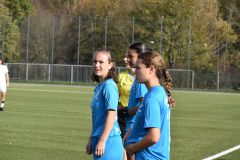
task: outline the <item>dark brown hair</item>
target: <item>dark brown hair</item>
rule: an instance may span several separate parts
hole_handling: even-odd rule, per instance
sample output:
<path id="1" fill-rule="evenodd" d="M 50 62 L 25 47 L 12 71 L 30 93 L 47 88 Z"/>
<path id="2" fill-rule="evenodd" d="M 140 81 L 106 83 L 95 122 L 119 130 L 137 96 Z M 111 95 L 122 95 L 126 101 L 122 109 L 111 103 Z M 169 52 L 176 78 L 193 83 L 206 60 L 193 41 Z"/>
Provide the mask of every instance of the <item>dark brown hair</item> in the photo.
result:
<path id="1" fill-rule="evenodd" d="M 112 78 L 116 83 L 116 76 L 115 69 L 116 71 L 115 64 L 115 63 L 113 59 L 112 58 L 111 51 L 109 49 L 101 48 L 97 50 L 94 52 L 93 58 L 97 53 L 101 53 L 100 52 L 107 54 L 109 58 L 108 60 L 110 61 L 108 62 L 113 64 L 113 65 L 111 69 L 110 69 L 106 78 L 104 79 L 106 80 Z M 99 77 L 93 73 L 92 72 L 92 76 L 91 77 L 94 82 L 99 82 Z"/>
<path id="2" fill-rule="evenodd" d="M 2 62 L 3 65 L 4 63 L 4 61 L 2 57 L 0 57 L 0 59 Z"/>
<path id="3" fill-rule="evenodd" d="M 142 53 L 149 51 L 151 51 L 151 49 L 147 47 L 145 43 L 140 42 L 136 42 L 134 43 L 129 46 L 129 49 L 131 49 L 135 50 L 138 55 L 140 55 Z"/>
<path id="4" fill-rule="evenodd" d="M 164 81 L 164 87 L 166 92 L 168 96 L 168 101 L 170 105 L 171 106 L 175 106 L 176 102 L 172 97 L 172 95 L 170 89 L 172 88 L 173 82 L 171 77 L 168 71 L 167 70 L 164 59 L 156 52 L 152 51 L 147 51 L 149 52 L 145 52 L 141 54 L 140 54 L 138 58 L 142 60 L 142 63 L 146 65 L 147 69 L 148 67 L 149 69 L 150 65 L 153 65 L 156 70 L 156 76 L 158 77 L 160 84 L 163 78 Z"/>

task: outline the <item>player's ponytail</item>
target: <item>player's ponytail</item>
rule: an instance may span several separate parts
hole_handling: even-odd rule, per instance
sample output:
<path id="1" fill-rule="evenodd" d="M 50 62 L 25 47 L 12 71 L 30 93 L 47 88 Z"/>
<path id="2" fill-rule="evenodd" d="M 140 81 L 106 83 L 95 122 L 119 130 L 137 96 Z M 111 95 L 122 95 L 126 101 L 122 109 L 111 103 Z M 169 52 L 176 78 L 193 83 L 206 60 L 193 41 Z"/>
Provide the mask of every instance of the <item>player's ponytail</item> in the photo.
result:
<path id="1" fill-rule="evenodd" d="M 175 106 L 176 104 L 176 102 L 172 97 L 171 89 L 173 85 L 173 82 L 171 77 L 168 71 L 167 71 L 164 59 L 156 52 L 152 51 L 147 51 L 149 52 L 145 52 L 139 55 L 139 59 L 143 60 L 141 61 L 147 66 L 145 67 L 150 67 L 150 65 L 153 65 L 155 67 L 156 71 L 156 75 L 158 78 L 160 83 L 165 84 L 164 85 L 164 88 L 168 97 L 168 102 L 171 107 Z M 163 83 L 162 82 L 163 80 Z"/>
<path id="2" fill-rule="evenodd" d="M 162 74 L 164 78 L 165 84 L 164 82 L 164 87 L 166 92 L 168 96 L 168 102 L 170 105 L 170 106 L 174 107 L 176 104 L 175 98 L 174 100 L 172 97 L 171 91 L 173 83 L 173 82 L 171 77 L 169 73 L 166 68 L 163 68 L 162 70 Z"/>

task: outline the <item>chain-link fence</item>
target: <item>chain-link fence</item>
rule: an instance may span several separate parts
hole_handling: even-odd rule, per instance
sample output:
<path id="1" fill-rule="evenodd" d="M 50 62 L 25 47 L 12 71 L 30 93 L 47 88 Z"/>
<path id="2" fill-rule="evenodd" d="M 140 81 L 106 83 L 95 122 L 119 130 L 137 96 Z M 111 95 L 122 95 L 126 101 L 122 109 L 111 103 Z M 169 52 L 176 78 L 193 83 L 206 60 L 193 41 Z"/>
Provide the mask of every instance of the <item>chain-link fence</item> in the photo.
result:
<path id="1" fill-rule="evenodd" d="M 84 82 L 90 80 L 91 68 L 85 65 L 91 65 L 92 54 L 97 49 L 101 47 L 108 47 L 113 53 L 118 66 L 123 66 L 122 60 L 129 45 L 133 42 L 140 41 L 144 42 L 150 47 L 159 52 L 165 59 L 167 63 L 167 67 L 177 71 L 172 72 L 177 88 L 193 88 L 219 90 L 224 90 L 239 89 L 240 85 L 240 71 L 239 67 L 231 64 L 231 54 L 226 43 L 211 39 L 206 36 L 200 37 L 196 37 L 196 31 L 200 33 L 204 24 L 197 22 L 193 19 L 179 19 L 176 23 L 171 19 L 166 19 L 162 16 L 154 19 L 151 17 L 136 17 L 126 18 L 120 17 L 116 18 L 106 17 L 94 17 L 88 16 L 80 17 L 68 16 L 29 16 L 19 24 L 19 31 L 15 31 L 4 17 L 0 18 L 0 32 L 1 54 L 8 62 L 10 72 L 12 79 L 27 80 L 35 80 L 52 82 L 53 81 L 67 81 L 71 82 L 80 81 Z M 14 49 L 10 47 L 9 33 L 19 32 L 19 38 L 16 37 L 17 44 L 14 53 L 10 53 Z M 209 37 L 213 37 L 214 34 Z"/>
<path id="2" fill-rule="evenodd" d="M 56 82 L 83 83 L 92 83 L 91 77 L 92 73 L 92 66 L 86 65 L 75 65 L 43 64 L 37 64 L 15 63 L 7 63 L 8 68 L 11 79 L 17 81 L 26 81 L 45 82 L 52 83 Z M 210 77 L 215 78 L 214 74 L 196 73 L 192 70 L 176 69 L 169 69 L 170 74 L 174 81 L 174 88 L 183 89 L 192 89 L 207 88 L 208 85 L 213 87 L 209 89 L 216 89 L 216 84 L 213 78 L 212 83 L 205 77 Z M 223 84 L 231 86 L 235 83 L 237 84 L 238 80 L 228 76 L 224 75 L 220 75 L 220 77 L 224 77 L 228 79 L 221 79 L 220 83 Z M 116 67 L 117 74 L 126 69 L 123 67 Z M 225 84 L 225 82 L 233 82 L 228 84 Z M 226 90 L 227 88 L 220 87 Z M 189 79 L 186 77 L 190 77 Z"/>
<path id="3" fill-rule="evenodd" d="M 63 82 L 76 83 L 80 82 L 87 83 L 92 83 L 91 74 L 92 76 L 92 66 L 86 65 L 75 65 L 47 64 L 33 64 L 27 63 L 29 64 L 23 63 L 8 63 L 6 64 L 9 70 L 10 79 L 17 81 L 36 81 L 41 82 L 39 81 L 46 82 L 50 82 L 48 83 L 55 82 Z M 121 67 L 117 67 L 116 72 L 117 70 L 117 74 L 124 70 L 126 68 Z"/>

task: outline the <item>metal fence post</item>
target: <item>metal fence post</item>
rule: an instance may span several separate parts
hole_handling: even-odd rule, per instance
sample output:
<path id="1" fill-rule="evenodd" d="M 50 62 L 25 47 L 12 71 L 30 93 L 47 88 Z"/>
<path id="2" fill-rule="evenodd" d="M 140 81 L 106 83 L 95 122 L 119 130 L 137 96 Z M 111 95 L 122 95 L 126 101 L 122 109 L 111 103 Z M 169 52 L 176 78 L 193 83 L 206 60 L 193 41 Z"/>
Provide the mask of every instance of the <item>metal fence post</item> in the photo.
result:
<path id="1" fill-rule="evenodd" d="M 188 44 L 188 57 L 187 61 L 188 73 L 187 83 L 187 87 L 189 87 L 190 79 L 190 72 L 189 74 L 190 66 L 190 60 L 191 56 L 190 58 L 191 54 L 190 56 L 191 46 L 191 36 L 192 26 L 191 17 L 189 20 L 189 33 L 188 37 L 189 35 L 188 39 L 189 37 Z"/>
<path id="2" fill-rule="evenodd" d="M 95 49 L 95 39 L 94 41 L 95 36 L 96 22 L 97 19 L 95 15 L 94 19 L 94 23 L 91 23 L 91 28 L 92 32 L 91 36 L 92 40 L 92 56 L 93 56 Z"/>
<path id="3" fill-rule="evenodd" d="M 73 65 L 71 65 L 71 83 L 73 83 Z"/>
<path id="4" fill-rule="evenodd" d="M 220 74 L 219 69 L 219 61 L 220 57 L 218 56 L 220 56 L 219 51 L 220 47 L 219 49 L 219 41 L 217 44 L 217 91 L 219 91 L 219 85 L 220 77 L 219 79 Z"/>
<path id="5" fill-rule="evenodd" d="M 28 62 L 29 64 L 29 39 L 30 25 L 29 26 L 30 22 L 30 18 L 28 15 L 27 20 L 27 36 L 26 51 L 26 81 L 30 80 L 29 79 L 29 74 L 28 76 L 29 72 L 29 67 Z"/>
<path id="6" fill-rule="evenodd" d="M 163 16 L 158 18 L 160 18 L 160 54 L 162 54 L 162 46 L 163 32 Z"/>
<path id="7" fill-rule="evenodd" d="M 79 60 L 80 56 L 80 45 L 81 31 L 81 16 L 79 16 L 78 21 L 78 46 L 77 61 L 77 65 L 81 64 L 80 63 L 80 58 Z M 78 79 L 76 79 L 78 83 L 79 77 L 79 67 L 78 66 L 76 67 L 77 71 L 77 77 L 76 78 Z"/>
<path id="8" fill-rule="evenodd" d="M 107 48 L 107 39 L 108 25 L 108 17 L 105 17 L 105 34 L 104 38 L 105 36 L 104 41 L 104 47 Z"/>
<path id="9" fill-rule="evenodd" d="M 81 28 L 81 18 L 79 15 L 78 22 L 78 46 L 77 59 L 77 65 L 79 65 L 80 51 L 80 42 Z"/>
<path id="10" fill-rule="evenodd" d="M 135 41 L 135 17 L 132 17 L 132 43 L 136 42 Z"/>
<path id="11" fill-rule="evenodd" d="M 51 66 L 53 65 L 49 64 L 48 67 L 48 81 L 50 84 L 51 80 Z"/>
<path id="12" fill-rule="evenodd" d="M 2 51 L 1 55 L 2 53 L 1 57 L 4 58 L 5 42 L 5 19 L 6 18 L 2 17 Z"/>
<path id="13" fill-rule="evenodd" d="M 194 90 L 194 78 L 195 74 L 193 70 L 192 72 L 192 90 Z"/>
<path id="14" fill-rule="evenodd" d="M 51 54 L 51 64 L 53 64 L 54 52 L 55 38 L 55 16 L 53 16 L 52 27 L 52 41 Z"/>
<path id="15" fill-rule="evenodd" d="M 50 83 L 52 80 L 53 68 L 54 54 L 55 40 L 55 16 L 53 16 L 52 27 L 52 42 L 51 57 L 51 62 L 50 77 Z"/>
<path id="16" fill-rule="evenodd" d="M 117 73 L 118 75 L 121 71 L 119 66 L 118 68 L 118 73 Z"/>

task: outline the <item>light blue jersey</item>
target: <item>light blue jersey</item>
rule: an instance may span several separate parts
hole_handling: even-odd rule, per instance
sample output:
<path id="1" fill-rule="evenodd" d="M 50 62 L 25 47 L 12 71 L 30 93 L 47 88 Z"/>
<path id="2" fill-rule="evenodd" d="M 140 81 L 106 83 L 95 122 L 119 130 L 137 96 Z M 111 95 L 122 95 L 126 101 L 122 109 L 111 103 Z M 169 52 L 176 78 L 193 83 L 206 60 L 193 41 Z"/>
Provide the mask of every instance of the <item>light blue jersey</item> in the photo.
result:
<path id="1" fill-rule="evenodd" d="M 140 83 L 138 83 L 136 79 L 135 79 L 131 88 L 130 93 L 129 99 L 128 108 L 132 108 L 140 105 L 140 98 L 143 97 L 144 97 L 148 90 L 147 89 L 145 85 L 146 84 Z M 126 131 L 127 131 L 131 128 L 132 128 L 133 123 L 135 118 L 135 116 L 129 116 L 125 118 L 126 124 Z"/>
<path id="2" fill-rule="evenodd" d="M 129 137 L 125 143 L 127 145 L 133 143 L 139 142 L 148 132 L 147 128 L 159 128 L 160 130 L 160 137 L 159 141 L 155 144 L 146 149 L 140 151 L 135 154 L 135 156 L 136 160 L 169 160 L 170 158 L 170 110 L 168 102 L 168 98 L 163 87 L 161 86 L 156 86 L 152 88 L 151 88 L 144 98 L 142 107 L 140 107 L 136 115 L 135 121 L 133 127 L 133 129 Z"/>
<path id="3" fill-rule="evenodd" d="M 105 143 L 105 150 L 103 156 L 96 156 L 95 153 L 96 147 L 101 136 L 105 125 L 108 110 L 115 110 L 117 113 L 117 110 L 119 95 L 116 83 L 112 79 L 108 79 L 102 83 L 98 84 L 94 90 L 94 94 L 91 105 L 92 109 L 92 134 L 91 132 L 92 143 L 93 159 L 96 160 L 107 160 L 111 159 L 118 160 L 122 160 L 123 158 L 123 147 L 122 140 L 120 135 L 121 133 L 117 120 L 117 115 L 116 113 L 116 118 L 112 129 Z"/>
<path id="4" fill-rule="evenodd" d="M 115 110 L 117 113 L 117 110 L 119 95 L 116 83 L 112 80 L 114 79 L 109 79 L 105 81 L 104 82 L 97 85 L 94 91 L 94 94 L 91 105 L 92 109 L 92 131 L 91 136 L 101 136 L 102 133 L 104 128 L 108 110 Z M 116 113 L 116 118 L 111 132 L 110 132 L 109 136 L 119 135 L 121 134 L 119 126 L 117 120 L 117 115 Z"/>

